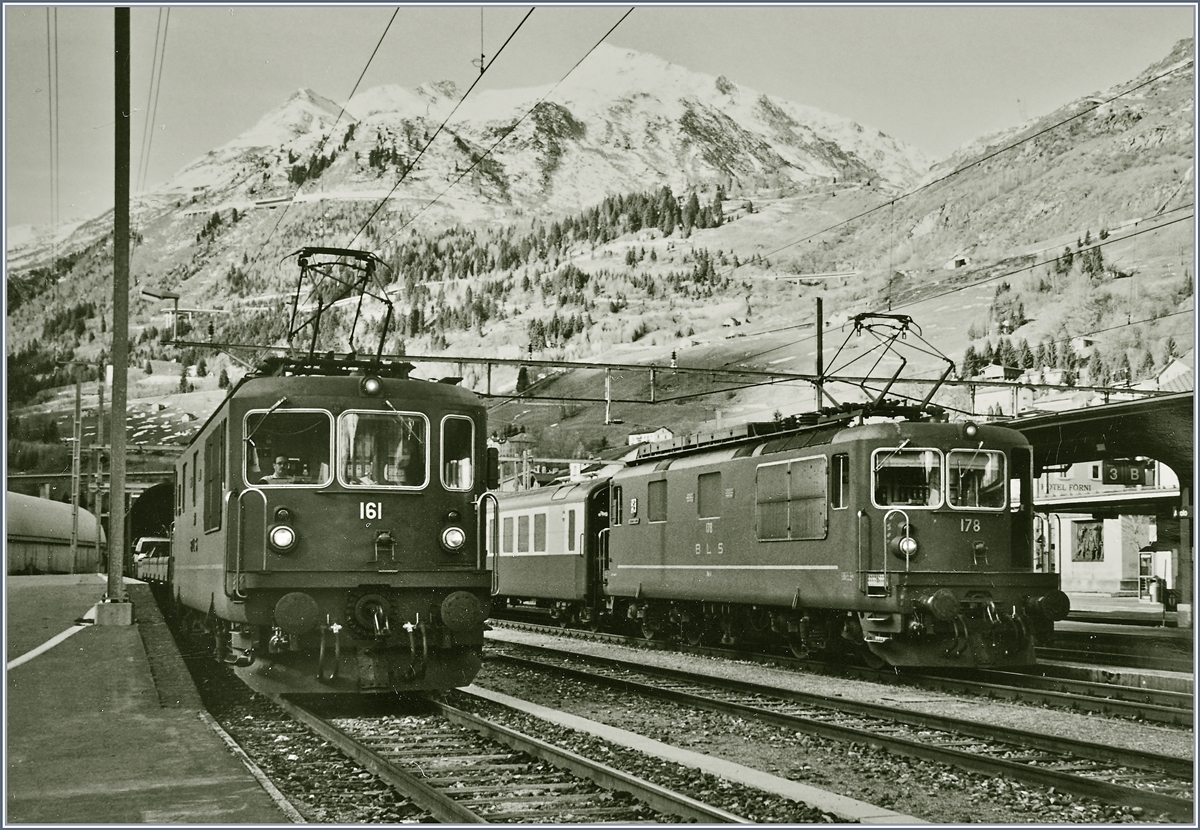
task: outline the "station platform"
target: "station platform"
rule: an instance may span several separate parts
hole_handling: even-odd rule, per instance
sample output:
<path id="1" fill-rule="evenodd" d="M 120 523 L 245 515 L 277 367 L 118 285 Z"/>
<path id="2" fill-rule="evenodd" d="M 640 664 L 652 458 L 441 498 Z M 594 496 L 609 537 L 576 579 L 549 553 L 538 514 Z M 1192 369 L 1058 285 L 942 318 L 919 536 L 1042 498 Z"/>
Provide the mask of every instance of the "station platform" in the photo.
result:
<path id="1" fill-rule="evenodd" d="M 1166 611 L 1162 602 L 1147 602 L 1136 597 L 1114 596 L 1108 594 L 1067 591 L 1071 610 L 1067 621 L 1156 626 L 1178 628 L 1178 611 Z"/>
<path id="2" fill-rule="evenodd" d="M 108 587 L 103 577 L 93 574 L 76 576 L 7 576 L 7 718 L 6 723 L 7 777 L 5 824 L 288 824 L 300 819 L 272 795 L 207 713 L 147 585 L 127 582 L 135 624 L 99 626 L 76 622 L 93 612 Z M 70 635 L 43 651 L 39 647 L 70 631 Z"/>

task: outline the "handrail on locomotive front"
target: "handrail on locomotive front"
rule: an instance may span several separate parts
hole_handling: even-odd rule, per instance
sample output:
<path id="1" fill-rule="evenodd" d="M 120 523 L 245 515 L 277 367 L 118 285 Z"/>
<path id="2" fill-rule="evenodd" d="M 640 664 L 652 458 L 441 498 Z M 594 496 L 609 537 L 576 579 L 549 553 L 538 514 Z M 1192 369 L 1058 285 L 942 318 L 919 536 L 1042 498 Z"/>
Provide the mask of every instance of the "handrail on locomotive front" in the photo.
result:
<path id="1" fill-rule="evenodd" d="M 904 518 L 904 534 L 906 538 L 911 536 L 911 522 L 907 512 L 898 508 L 892 508 L 885 514 L 882 525 L 883 535 L 883 555 L 885 566 L 885 575 L 886 573 L 887 554 L 889 553 L 888 525 L 888 521 L 893 514 L 898 514 Z M 905 570 L 907 573 L 910 569 L 910 557 L 905 555 Z"/>
<path id="2" fill-rule="evenodd" d="M 870 568 L 871 541 L 870 528 L 870 517 L 864 509 L 859 509 L 857 516 L 856 530 L 857 534 L 856 538 L 859 568 L 859 589 L 861 593 L 866 594 L 868 589 L 867 580 L 867 574 Z M 887 564 L 885 555 L 884 562 L 884 573 L 886 579 L 886 568 Z M 866 549 L 864 557 L 863 543 L 866 540 Z M 864 522 L 867 527 L 865 534 L 863 528 Z"/>
<path id="3" fill-rule="evenodd" d="M 498 588 L 498 577 L 500 520 L 498 498 L 494 493 L 485 492 L 476 500 L 477 520 L 477 570 L 484 570 L 486 566 L 486 560 L 489 549 L 493 552 L 492 561 L 492 592 L 495 593 Z M 494 519 L 491 525 L 491 539 L 488 538 L 487 505 L 489 501 L 492 505 Z"/>
<path id="4" fill-rule="evenodd" d="M 230 537 L 235 549 L 235 568 L 233 589 L 230 595 L 242 600 L 246 598 L 240 587 L 241 579 L 243 552 L 243 537 L 245 530 L 245 523 L 242 518 L 245 511 L 243 500 L 247 494 L 256 494 L 262 501 L 263 510 L 262 547 L 264 554 L 263 568 L 266 569 L 267 532 L 267 501 L 266 494 L 258 488 L 250 487 L 238 493 L 236 497 L 238 508 L 238 525 L 235 533 L 230 533 Z"/>

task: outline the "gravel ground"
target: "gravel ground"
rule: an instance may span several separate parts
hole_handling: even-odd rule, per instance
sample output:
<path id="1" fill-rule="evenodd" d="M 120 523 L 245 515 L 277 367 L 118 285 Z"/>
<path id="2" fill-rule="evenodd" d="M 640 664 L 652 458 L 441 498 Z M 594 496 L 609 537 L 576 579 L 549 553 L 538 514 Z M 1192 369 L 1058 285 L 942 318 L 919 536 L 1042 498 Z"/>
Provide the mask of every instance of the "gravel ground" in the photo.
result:
<path id="1" fill-rule="evenodd" d="M 1052 791 L 1005 782 L 906 759 L 861 746 L 848 746 L 705 712 L 681 712 L 651 701 L 638 701 L 560 680 L 530 685 L 527 677 L 486 663 L 478 684 L 659 739 L 939 823 L 1122 823 L 1157 820 L 1134 809 L 1097 805 Z M 182 653 L 204 705 L 309 822 L 338 824 L 405 823 L 428 821 L 419 809 L 248 687 L 229 668 L 209 660 L 200 647 L 183 644 Z M 834 823 L 842 820 L 803 805 L 547 724 L 537 719 L 453 692 L 445 697 L 452 703 L 494 717 L 508 725 L 720 807 L 760 823 Z M 644 662 L 694 670 L 698 664 L 710 673 L 861 699 L 912 694 L 858 682 L 816 677 L 752 665 L 575 641 L 571 647 L 606 656 L 635 656 Z M 1116 743 L 1138 733 L 1144 746 L 1147 731 L 1164 733 L 1155 742 L 1187 747 L 1180 753 L 1191 757 L 1191 733 L 1055 712 L 1055 723 L 1036 726 L 1049 734 L 1105 735 Z M 996 703 L 978 704 L 943 696 L 937 705 L 923 692 L 912 708 L 957 706 L 989 712 L 1016 710 L 992 722 L 1046 720 L 1044 711 Z M 497 640 L 563 643 L 555 638 L 505 630 L 492 633 Z M 164 705 L 188 705 L 182 682 L 165 695 Z M 159 682 L 172 661 L 151 659 Z M 1076 721 L 1080 732 L 1064 729 L 1064 721 Z M 160 620 L 139 619 L 139 624 L 161 625 Z"/>
<path id="2" fill-rule="evenodd" d="M 991 778 L 925 761 L 905 759 L 874 748 L 844 744 L 709 712 L 681 710 L 660 702 L 583 685 L 557 676 L 533 684 L 521 670 L 485 663 L 478 685 L 642 734 L 655 739 L 939 823 L 1125 823 L 1163 820 L 1136 808 L 1101 804 L 1045 788 Z M 974 719 L 1094 740 L 1111 726 L 1116 739 L 1125 728 L 1137 732 L 1158 728 L 1114 722 L 1089 716 L 1055 712 L 1053 728 L 1047 728 L 1045 710 L 1006 704 L 969 702 L 943 696 L 940 705 L 927 693 L 912 694 L 867 683 L 803 675 L 757 666 L 573 640 L 571 647 L 602 656 L 632 657 L 643 662 L 737 678 L 784 687 L 865 700 L 904 696 L 911 708 L 930 708 L 960 716 L 967 710 L 981 716 Z M 561 639 L 505 629 L 488 635 L 505 642 L 542 642 L 562 646 Z M 1166 729 L 1173 745 L 1187 739 L 1190 754 L 1190 733 Z M 804 821 L 772 815 L 757 821 Z"/>
<path id="3" fill-rule="evenodd" d="M 749 662 L 741 662 L 576 639 L 566 640 L 558 637 L 511 629 L 495 628 L 486 635 L 498 643 L 526 643 L 576 651 L 585 654 L 631 660 L 645 664 L 729 678 L 792 690 L 878 703 L 1076 740 L 1083 740 L 1191 759 L 1195 756 L 1195 736 L 1193 730 L 1167 725 L 1140 723 L 1128 720 L 976 697 L 956 696 L 920 689 L 878 685 L 870 682 L 811 674 Z"/>

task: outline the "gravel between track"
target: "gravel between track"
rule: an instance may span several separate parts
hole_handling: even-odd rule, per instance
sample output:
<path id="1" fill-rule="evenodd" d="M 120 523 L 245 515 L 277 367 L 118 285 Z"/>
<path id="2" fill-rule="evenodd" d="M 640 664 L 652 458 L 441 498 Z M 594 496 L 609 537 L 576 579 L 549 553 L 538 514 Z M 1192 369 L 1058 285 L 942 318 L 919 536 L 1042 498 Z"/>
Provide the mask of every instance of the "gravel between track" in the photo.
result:
<path id="1" fill-rule="evenodd" d="M 486 662 L 476 684 L 643 735 L 938 823 L 1122 823 L 1161 820 L 1136 808 L 1101 804 L 1045 788 L 991 778 L 925 761 L 907 759 L 861 745 L 849 745 L 703 711 L 682 711 L 669 705 L 559 679 L 533 683 L 518 670 Z M 581 652 L 857 700 L 880 702 L 1048 734 L 1153 750 L 1191 758 L 1192 732 L 1001 702 L 978 700 L 799 673 L 752 664 L 574 640 L 568 646 Z M 565 646 L 560 638 L 500 628 L 488 634 L 494 641 Z M 759 821 L 789 821 L 773 817 Z"/>
<path id="2" fill-rule="evenodd" d="M 649 702 L 632 707 L 630 699 L 565 682 L 530 684 L 527 678 L 486 663 L 478 684 L 685 747 L 940 823 L 1122 823 L 1157 820 L 1136 810 L 1089 804 L 1072 797 L 899 758 L 877 750 L 824 741 L 705 712 L 682 712 Z M 214 663 L 193 646 L 183 645 L 181 650 L 205 706 L 310 822 L 343 824 L 410 823 L 428 819 L 409 802 L 248 687 L 228 667 Z M 832 823 L 838 817 L 550 725 L 487 703 L 464 708 L 482 709 L 520 730 L 557 742 L 616 767 L 762 823 Z M 860 682 L 836 680 L 753 665 L 575 641 L 574 648 L 604 656 L 633 656 L 644 662 L 716 674 L 866 700 L 909 694 Z M 1134 740 L 1133 735 L 1176 747 L 1182 756 L 1191 757 L 1191 733 L 1055 712 L 1048 724 L 1044 710 L 993 703 L 976 703 L 922 692 L 912 708 L 956 706 L 1017 720 L 1053 735 L 1068 722 L 1093 739 Z M 499 640 L 562 643 L 554 638 L 506 630 L 489 635 Z M 464 696 L 450 693 L 449 702 L 463 703 Z"/>

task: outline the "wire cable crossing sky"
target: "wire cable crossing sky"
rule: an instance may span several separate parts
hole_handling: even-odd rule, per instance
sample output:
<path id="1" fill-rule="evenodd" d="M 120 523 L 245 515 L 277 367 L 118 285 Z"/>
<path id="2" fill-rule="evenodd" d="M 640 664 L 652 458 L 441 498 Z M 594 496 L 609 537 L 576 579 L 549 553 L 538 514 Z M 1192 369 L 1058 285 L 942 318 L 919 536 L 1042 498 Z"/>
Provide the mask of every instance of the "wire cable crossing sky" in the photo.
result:
<path id="1" fill-rule="evenodd" d="M 1062 104 L 1133 78 L 1195 32 L 1195 8 L 1192 4 L 1060 6 L 895 6 L 639 6 L 607 40 L 614 45 L 655 55 L 669 62 L 871 126 L 938 159 L 970 140 L 1048 114 Z M 446 79 L 463 88 L 480 79 L 481 54 L 494 55 L 531 7 L 494 6 L 339 6 L 179 6 L 170 8 L 170 55 L 158 6 L 132 8 L 133 128 L 148 138 L 138 177 L 150 190 L 202 155 L 239 135 L 301 87 L 335 99 L 354 84 L 374 46 L 380 46 L 361 82 L 363 90 L 391 83 L 407 88 Z M 48 23 L 45 7 L 6 5 L 5 24 L 7 59 L 6 227 L 91 218 L 112 207 L 113 9 L 90 5 L 55 8 L 56 96 L 47 111 Z M 480 82 L 480 90 L 547 86 L 563 76 L 596 39 L 628 10 L 628 6 L 541 6 Z M 51 169 L 46 146 L 52 117 L 59 140 L 58 197 L 50 196 Z M 381 43 L 378 36 L 394 13 L 397 23 Z"/>

